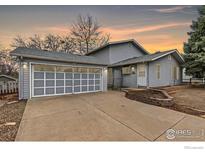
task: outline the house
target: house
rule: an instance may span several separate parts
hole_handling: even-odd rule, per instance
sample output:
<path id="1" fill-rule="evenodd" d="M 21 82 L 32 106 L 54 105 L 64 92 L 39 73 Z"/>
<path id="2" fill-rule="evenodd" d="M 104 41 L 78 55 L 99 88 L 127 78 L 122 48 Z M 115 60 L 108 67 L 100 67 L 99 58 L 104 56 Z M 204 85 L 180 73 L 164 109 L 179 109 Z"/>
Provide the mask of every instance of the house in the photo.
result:
<path id="1" fill-rule="evenodd" d="M 13 77 L 6 75 L 0 75 L 0 83 L 4 82 L 5 83 L 9 81 L 17 81 L 17 79 Z"/>
<path id="2" fill-rule="evenodd" d="M 150 87 L 169 86 L 179 84 L 182 82 L 182 69 L 181 64 L 185 63 L 182 57 L 176 49 L 171 50 L 162 52 L 158 52 L 151 54 L 147 51 L 138 43 L 134 40 L 125 40 L 121 41 L 109 43 L 99 48 L 94 50 L 87 54 L 87 55 L 102 59 L 108 64 L 108 86 L 116 88 L 125 87 L 140 87 L 138 86 L 146 87 Z"/>
<path id="3" fill-rule="evenodd" d="M 134 40 L 124 40 L 126 41 L 121 41 L 109 43 L 94 50 L 83 56 L 59 52 L 44 51 L 36 49 L 22 48 L 18 48 L 11 52 L 11 56 L 17 56 L 20 62 L 19 81 L 19 99 L 29 99 L 33 97 L 37 97 L 58 95 L 82 93 L 90 92 L 103 91 L 107 91 L 107 85 L 115 88 L 126 87 L 137 87 L 141 86 L 146 87 L 153 87 L 173 85 L 181 83 L 181 65 L 185 62 L 176 49 L 163 52 L 159 52 L 151 54 L 147 51 L 138 43 Z"/>

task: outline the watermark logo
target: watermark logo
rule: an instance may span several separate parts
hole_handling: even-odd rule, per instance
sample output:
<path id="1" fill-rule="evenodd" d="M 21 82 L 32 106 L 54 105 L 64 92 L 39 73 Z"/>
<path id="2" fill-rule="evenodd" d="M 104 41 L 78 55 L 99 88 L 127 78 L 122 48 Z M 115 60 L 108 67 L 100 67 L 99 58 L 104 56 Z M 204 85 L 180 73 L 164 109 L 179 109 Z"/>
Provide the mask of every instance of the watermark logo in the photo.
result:
<path id="1" fill-rule="evenodd" d="M 166 135 L 167 139 L 171 140 L 176 138 L 176 136 L 179 137 L 188 137 L 192 136 L 193 138 L 193 134 L 191 130 L 187 129 L 180 129 L 176 130 L 172 129 L 168 129 L 166 132 Z"/>
<path id="2" fill-rule="evenodd" d="M 175 138 L 176 137 L 175 134 L 175 130 L 174 129 L 170 129 L 166 131 L 166 135 L 167 139 L 171 140 Z"/>

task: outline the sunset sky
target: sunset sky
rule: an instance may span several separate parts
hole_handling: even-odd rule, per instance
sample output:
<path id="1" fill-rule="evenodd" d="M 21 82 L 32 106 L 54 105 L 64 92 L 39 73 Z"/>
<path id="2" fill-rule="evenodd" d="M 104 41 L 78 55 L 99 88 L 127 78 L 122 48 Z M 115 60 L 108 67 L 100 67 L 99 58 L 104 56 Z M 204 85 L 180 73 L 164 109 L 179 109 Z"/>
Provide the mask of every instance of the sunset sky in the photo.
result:
<path id="1" fill-rule="evenodd" d="M 24 37 L 28 37 L 37 34 L 42 35 L 49 33 L 64 35 L 69 33 L 69 28 L 79 14 L 85 15 L 88 14 L 96 17 L 99 23 L 102 27 L 101 31 L 111 34 L 111 41 L 130 39 L 134 39 L 140 43 L 144 48 L 151 52 L 160 51 L 176 48 L 181 52 L 183 51 L 183 42 L 187 41 L 187 32 L 190 31 L 190 25 L 192 21 L 197 19 L 198 15 L 197 10 L 199 6 L 0 6 L 0 43 L 2 47 L 9 48 L 13 38 L 17 35 L 20 35 Z"/>

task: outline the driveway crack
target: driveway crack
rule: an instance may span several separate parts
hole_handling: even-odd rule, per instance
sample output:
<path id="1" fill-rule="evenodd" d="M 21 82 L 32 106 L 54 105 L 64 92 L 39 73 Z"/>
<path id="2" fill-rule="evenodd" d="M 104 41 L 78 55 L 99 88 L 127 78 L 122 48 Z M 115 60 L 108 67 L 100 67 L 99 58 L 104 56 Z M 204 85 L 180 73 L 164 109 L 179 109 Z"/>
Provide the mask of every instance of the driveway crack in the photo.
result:
<path id="1" fill-rule="evenodd" d="M 163 133 L 158 136 L 158 137 L 153 140 L 154 141 L 155 141 L 159 138 L 165 133 L 166 133 L 166 131 L 172 128 L 182 121 L 182 120 L 186 118 L 185 114 L 182 118 L 181 118 L 174 124 L 170 127 L 164 131 L 163 132 Z"/>
<path id="2" fill-rule="evenodd" d="M 84 101 L 85 102 L 89 105 L 95 108 L 109 117 L 115 121 L 116 121 L 129 129 L 133 131 L 144 138 L 149 141 L 151 141 L 151 140 L 142 134 L 137 131 L 126 124 L 122 122 L 117 119 L 116 119 L 112 116 L 103 110 L 99 108 L 94 105 L 90 104 L 86 99 L 82 98 Z"/>

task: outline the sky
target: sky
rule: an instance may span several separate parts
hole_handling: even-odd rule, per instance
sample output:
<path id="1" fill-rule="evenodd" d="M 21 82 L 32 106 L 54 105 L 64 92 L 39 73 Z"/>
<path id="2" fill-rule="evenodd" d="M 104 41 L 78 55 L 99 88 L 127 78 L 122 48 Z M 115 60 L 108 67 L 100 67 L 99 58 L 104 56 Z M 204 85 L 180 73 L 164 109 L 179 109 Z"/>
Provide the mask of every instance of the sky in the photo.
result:
<path id="1" fill-rule="evenodd" d="M 188 38 L 187 32 L 191 31 L 190 27 L 192 20 L 196 20 L 198 16 L 197 10 L 199 6 L 149 6 L 136 6 L 131 6 L 0 6 L 0 45 L 5 48 L 9 48 L 12 41 L 15 36 L 19 35 L 25 38 L 38 34 L 42 36 L 49 33 L 61 35 L 65 35 L 69 33 L 69 28 L 73 22 L 75 22 L 78 15 L 86 15 L 88 14 L 96 18 L 101 27 L 101 31 L 104 33 L 110 33 L 111 37 L 111 41 L 117 41 L 129 39 L 134 39 L 150 52 L 161 51 L 177 48 L 181 52 L 183 52 L 183 42 L 186 42 Z"/>

